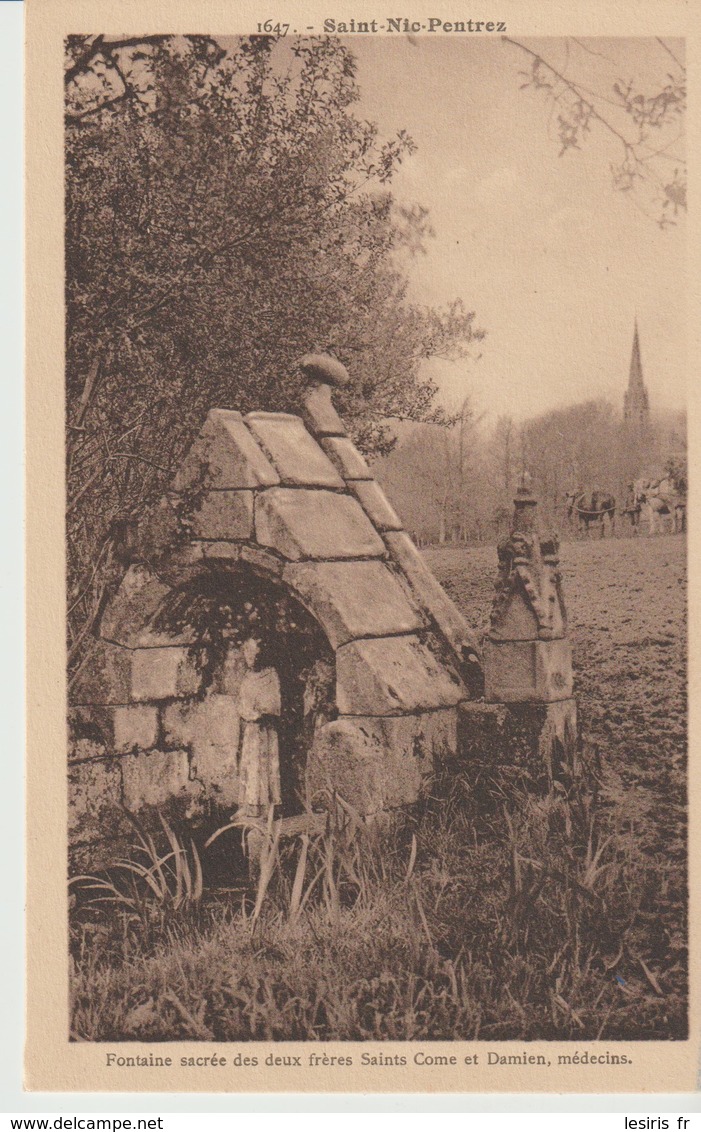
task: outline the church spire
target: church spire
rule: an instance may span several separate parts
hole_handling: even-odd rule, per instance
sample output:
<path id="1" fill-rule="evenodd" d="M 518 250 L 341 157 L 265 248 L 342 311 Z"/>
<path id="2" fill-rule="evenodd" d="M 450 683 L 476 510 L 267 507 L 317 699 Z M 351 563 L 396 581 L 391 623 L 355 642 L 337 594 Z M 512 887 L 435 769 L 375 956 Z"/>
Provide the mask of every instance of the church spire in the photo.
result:
<path id="1" fill-rule="evenodd" d="M 624 396 L 624 420 L 630 424 L 639 427 L 647 425 L 649 421 L 649 401 L 646 387 L 643 378 L 638 329 L 636 317 L 634 328 L 634 337 L 631 357 L 628 388 Z"/>

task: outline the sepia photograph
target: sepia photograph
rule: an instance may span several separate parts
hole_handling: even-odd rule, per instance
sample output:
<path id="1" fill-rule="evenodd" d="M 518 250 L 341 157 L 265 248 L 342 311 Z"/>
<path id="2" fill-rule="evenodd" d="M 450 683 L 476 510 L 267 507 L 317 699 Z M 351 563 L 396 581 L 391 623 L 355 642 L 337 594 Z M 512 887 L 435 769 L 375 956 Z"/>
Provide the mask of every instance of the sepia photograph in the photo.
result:
<path id="1" fill-rule="evenodd" d="M 312 2 L 233 12 L 216 0 L 113 8 L 85 0 L 27 0 L 28 526 L 27 1089 L 114 1093 L 623 1093 L 694 1090 L 699 1068 L 698 957 L 694 950 L 694 724 L 693 609 L 686 576 L 693 564 L 694 338 L 693 196 L 696 125 L 686 106 L 691 25 L 672 5 L 626 20 L 619 14 L 494 10 L 327 10 Z"/>
<path id="2" fill-rule="evenodd" d="M 65 390 L 70 1039 L 75 1042 L 679 1041 L 687 1038 L 686 462 L 684 42 L 676 39 L 472 36 L 466 22 L 415 33 L 342 24 L 308 32 L 270 20 L 250 36 L 72 34 L 65 39 Z M 527 1046 L 487 1056 L 528 1065 Z"/>

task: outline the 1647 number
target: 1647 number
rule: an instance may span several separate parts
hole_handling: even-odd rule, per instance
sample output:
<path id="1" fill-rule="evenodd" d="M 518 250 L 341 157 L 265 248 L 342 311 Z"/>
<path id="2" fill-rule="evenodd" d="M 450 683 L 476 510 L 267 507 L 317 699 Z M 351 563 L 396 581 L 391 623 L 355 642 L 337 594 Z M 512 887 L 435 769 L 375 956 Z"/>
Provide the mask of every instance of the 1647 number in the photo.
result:
<path id="1" fill-rule="evenodd" d="M 280 37 L 286 36 L 290 27 L 289 23 L 275 23 L 270 19 L 256 25 L 258 34 L 273 35 Z"/>

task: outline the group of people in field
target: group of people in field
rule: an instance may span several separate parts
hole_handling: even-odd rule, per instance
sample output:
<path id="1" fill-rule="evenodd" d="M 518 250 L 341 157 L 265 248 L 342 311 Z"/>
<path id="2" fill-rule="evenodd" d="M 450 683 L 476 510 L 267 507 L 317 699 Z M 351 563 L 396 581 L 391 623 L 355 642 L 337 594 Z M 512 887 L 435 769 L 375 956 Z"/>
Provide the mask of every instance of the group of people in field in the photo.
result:
<path id="1" fill-rule="evenodd" d="M 684 532 L 686 528 L 686 492 L 682 491 L 671 475 L 656 480 L 638 479 L 628 484 L 625 499 L 620 513 L 624 521 L 629 524 L 633 534 L 638 534 L 643 527 L 652 535 L 668 530 L 674 533 Z M 600 490 L 584 491 L 579 490 L 566 493 L 566 515 L 569 525 L 580 533 L 587 534 L 593 526 L 603 538 L 607 532 L 614 534 L 617 509 L 616 498 L 611 494 Z"/>

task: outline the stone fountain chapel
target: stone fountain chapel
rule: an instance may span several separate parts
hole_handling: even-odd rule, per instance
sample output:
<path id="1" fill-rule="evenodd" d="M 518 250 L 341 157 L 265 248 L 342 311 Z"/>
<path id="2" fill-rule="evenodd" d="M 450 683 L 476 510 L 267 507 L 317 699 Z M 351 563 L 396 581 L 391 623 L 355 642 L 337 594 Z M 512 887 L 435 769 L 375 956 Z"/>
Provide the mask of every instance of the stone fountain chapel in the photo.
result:
<path id="1" fill-rule="evenodd" d="M 212 410 L 166 495 L 126 539 L 127 571 L 101 619 L 97 648 L 80 676 L 70 709 L 70 844 L 78 866 L 102 864 L 129 829 L 124 810 L 148 822 L 161 813 L 196 824 L 226 821 L 242 802 L 241 751 L 249 672 L 245 641 L 256 638 L 263 668 L 278 689 L 269 708 L 279 748 L 279 813 L 288 816 L 319 808 L 334 790 L 362 815 L 373 815 L 417 801 L 438 764 L 457 755 L 459 709 L 483 693 L 479 650 L 463 617 L 430 572 L 352 441 L 332 403 L 331 387 L 349 380 L 343 365 L 325 356 L 309 356 L 300 364 L 309 383 L 302 414 Z"/>

